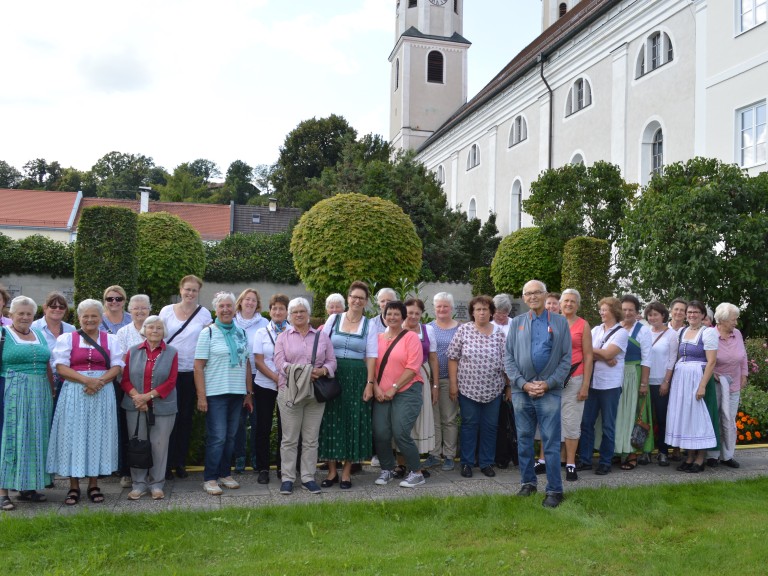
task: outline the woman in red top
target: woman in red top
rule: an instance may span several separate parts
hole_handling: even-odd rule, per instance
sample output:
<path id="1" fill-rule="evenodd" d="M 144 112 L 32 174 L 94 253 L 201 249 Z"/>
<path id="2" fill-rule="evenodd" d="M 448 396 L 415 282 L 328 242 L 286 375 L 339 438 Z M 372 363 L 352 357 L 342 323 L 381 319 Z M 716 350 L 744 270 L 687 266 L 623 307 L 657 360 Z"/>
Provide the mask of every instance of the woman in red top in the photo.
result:
<path id="1" fill-rule="evenodd" d="M 408 310 L 401 301 L 394 301 L 387 304 L 384 311 L 384 317 L 387 328 L 385 332 L 379 335 L 377 360 L 375 369 L 374 402 L 372 413 L 373 436 L 382 471 L 375 484 L 386 485 L 394 476 L 395 460 L 392 449 L 392 439 L 403 455 L 410 473 L 400 486 L 410 488 L 426 483 L 421 470 L 419 453 L 411 433 L 422 406 L 422 380 L 420 375 L 423 353 L 419 337 L 413 332 L 402 327 Z"/>

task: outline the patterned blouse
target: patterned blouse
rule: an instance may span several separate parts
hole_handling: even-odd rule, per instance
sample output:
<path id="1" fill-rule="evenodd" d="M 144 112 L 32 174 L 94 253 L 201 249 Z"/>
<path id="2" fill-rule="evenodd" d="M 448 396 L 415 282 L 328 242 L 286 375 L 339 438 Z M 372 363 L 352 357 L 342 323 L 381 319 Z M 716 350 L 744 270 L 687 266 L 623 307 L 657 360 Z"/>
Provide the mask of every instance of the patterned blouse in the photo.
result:
<path id="1" fill-rule="evenodd" d="M 458 361 L 458 384 L 460 393 L 471 400 L 481 403 L 488 403 L 495 399 L 503 390 L 505 385 L 504 376 L 504 360 L 505 340 L 504 331 L 499 327 L 493 324 L 493 332 L 488 336 L 479 331 L 472 321 L 459 327 L 448 348 L 447 355 L 449 359 Z"/>

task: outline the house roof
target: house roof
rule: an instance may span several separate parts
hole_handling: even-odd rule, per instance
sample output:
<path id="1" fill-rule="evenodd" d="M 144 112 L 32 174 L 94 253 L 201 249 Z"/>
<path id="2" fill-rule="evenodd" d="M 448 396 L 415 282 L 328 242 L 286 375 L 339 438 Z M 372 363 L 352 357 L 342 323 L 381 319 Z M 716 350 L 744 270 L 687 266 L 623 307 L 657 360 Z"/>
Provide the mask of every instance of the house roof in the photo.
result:
<path id="1" fill-rule="evenodd" d="M 77 204 L 78 192 L 55 192 L 39 190 L 0 189 L 0 226 L 8 227 L 39 228 L 67 230 L 72 224 L 71 219 Z"/>
<path id="2" fill-rule="evenodd" d="M 426 149 L 435 141 L 510 86 L 533 67 L 538 65 L 540 54 L 545 57 L 609 9 L 622 0 L 582 0 L 563 16 L 545 30 L 518 54 L 474 97 L 458 110 L 422 144 L 419 151 Z"/>
<path id="3" fill-rule="evenodd" d="M 187 222 L 200 233 L 202 240 L 213 241 L 221 240 L 230 234 L 231 211 L 229 205 L 149 201 L 149 212 L 166 212 L 176 215 Z M 139 214 L 140 210 L 140 202 L 136 200 L 97 198 L 84 198 L 81 209 L 78 213 L 76 222 L 79 223 L 82 208 L 93 206 L 115 206 L 128 208 Z"/>
<path id="4" fill-rule="evenodd" d="M 302 213 L 302 210 L 297 208 L 279 207 L 273 213 L 268 206 L 235 205 L 234 218 L 234 232 L 250 233 L 257 232 L 261 232 L 270 234 L 279 233 L 287 230 L 294 221 L 298 220 Z"/>

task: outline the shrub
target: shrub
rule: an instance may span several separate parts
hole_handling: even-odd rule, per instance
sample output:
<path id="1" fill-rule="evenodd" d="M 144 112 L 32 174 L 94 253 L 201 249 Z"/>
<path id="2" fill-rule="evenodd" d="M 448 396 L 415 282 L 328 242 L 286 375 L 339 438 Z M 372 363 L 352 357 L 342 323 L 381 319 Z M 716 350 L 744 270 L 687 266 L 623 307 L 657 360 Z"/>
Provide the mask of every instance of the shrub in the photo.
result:
<path id="1" fill-rule="evenodd" d="M 752 442 L 752 443 L 764 441 L 768 430 L 768 392 L 749 386 L 741 391 L 740 406 L 741 410 L 737 414 L 737 438 L 739 444 Z"/>
<path id="2" fill-rule="evenodd" d="M 137 253 L 139 268 L 138 291 L 147 294 L 157 310 L 178 292 L 178 280 L 188 274 L 203 277 L 205 269 L 205 253 L 199 233 L 189 224 L 177 216 L 163 212 L 139 214 L 138 223 L 138 249 Z"/>
<path id="3" fill-rule="evenodd" d="M 539 228 L 522 228 L 505 237 L 500 244 L 491 266 L 491 275 L 496 291 L 511 294 L 520 294 L 525 283 L 532 279 L 537 279 L 545 283 L 549 291 L 560 291 L 560 277 L 559 256 L 551 242 L 544 236 Z"/>
<path id="4" fill-rule="evenodd" d="M 291 234 L 287 232 L 276 234 L 253 233 L 249 234 L 238 233 L 228 237 L 218 243 L 206 246 L 207 260 L 205 279 L 209 281 L 229 282 L 259 280 L 277 283 L 294 284 L 299 282 L 290 250 Z"/>
<path id="5" fill-rule="evenodd" d="M 101 300 L 105 287 L 116 284 L 122 286 L 128 295 L 136 293 L 138 270 L 137 246 L 138 242 L 138 215 L 126 208 L 103 206 L 92 206 L 84 209 L 79 222 L 77 240 L 75 246 L 75 265 L 74 270 L 75 292 L 75 302 L 79 302 L 86 298 L 93 298 Z"/>
<path id="6" fill-rule="evenodd" d="M 421 268 L 422 248 L 413 224 L 401 208 L 388 200 L 356 194 L 338 194 L 320 202 L 303 215 L 294 230 L 291 246 L 295 267 L 303 283 L 313 292 L 326 294 L 337 291 L 344 293 L 352 281 L 365 278 L 374 279 L 382 284 L 393 285 L 402 277 L 416 278 Z"/>
<path id="7" fill-rule="evenodd" d="M 602 297 L 612 294 L 610 274 L 610 247 L 607 241 L 589 237 L 576 237 L 566 242 L 563 251 L 561 282 L 562 289 L 573 288 L 579 291 L 581 298 L 580 314 L 593 326 L 601 323 L 597 304 Z"/>
<path id="8" fill-rule="evenodd" d="M 74 244 L 56 241 L 41 235 L 32 235 L 16 241 L 0 233 L 0 276 L 11 273 L 22 274 L 49 274 L 53 277 L 71 277 L 74 272 Z"/>
<path id="9" fill-rule="evenodd" d="M 768 343 L 765 339 L 748 338 L 745 343 L 748 359 L 748 379 L 750 387 L 754 387 L 768 393 Z"/>
<path id="10" fill-rule="evenodd" d="M 480 267 L 470 270 L 470 282 L 472 286 L 472 296 L 485 295 L 493 296 L 495 293 L 494 285 L 491 279 L 491 271 L 490 267 Z"/>

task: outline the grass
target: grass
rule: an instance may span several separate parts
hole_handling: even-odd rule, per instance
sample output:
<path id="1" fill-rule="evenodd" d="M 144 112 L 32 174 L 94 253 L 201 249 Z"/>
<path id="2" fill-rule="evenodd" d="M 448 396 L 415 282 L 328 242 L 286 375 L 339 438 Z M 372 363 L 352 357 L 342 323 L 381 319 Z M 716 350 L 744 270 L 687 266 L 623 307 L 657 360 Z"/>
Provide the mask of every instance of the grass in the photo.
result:
<path id="1" fill-rule="evenodd" d="M 0 563 L 5 574 L 185 574 L 326 574 L 498 574 L 637 575 L 737 574 L 741 576 L 765 573 L 768 509 L 765 505 L 768 479 L 609 489 L 585 489 L 572 493 L 557 511 L 541 508 L 542 494 L 528 499 L 505 496 L 434 498 L 372 503 L 329 503 L 248 509 L 232 508 L 211 512 L 170 512 L 151 514 L 82 513 L 72 516 L 44 516 L 26 519 L 6 514 L 0 518 Z"/>

